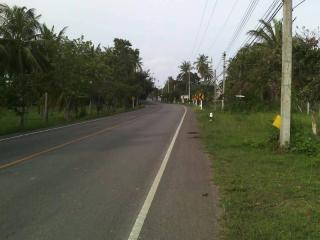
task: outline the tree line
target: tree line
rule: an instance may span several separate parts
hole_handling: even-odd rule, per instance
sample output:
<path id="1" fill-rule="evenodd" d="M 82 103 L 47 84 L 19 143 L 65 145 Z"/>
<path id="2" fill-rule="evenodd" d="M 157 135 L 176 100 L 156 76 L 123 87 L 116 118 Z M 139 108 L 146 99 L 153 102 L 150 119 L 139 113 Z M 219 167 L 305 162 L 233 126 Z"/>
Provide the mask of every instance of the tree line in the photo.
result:
<path id="1" fill-rule="evenodd" d="M 188 80 L 190 72 L 191 86 L 191 96 L 198 92 L 204 93 L 205 97 L 205 102 L 208 103 L 225 98 L 227 106 L 234 109 L 259 110 L 263 110 L 279 108 L 280 104 L 281 86 L 282 52 L 282 21 L 274 19 L 271 23 L 260 19 L 261 26 L 258 30 L 252 30 L 247 33 L 256 39 L 255 43 L 246 45 L 239 50 L 234 57 L 230 58 L 227 63 L 226 76 L 225 97 L 221 91 L 223 82 L 218 80 L 213 71 L 213 64 L 205 54 L 201 54 L 192 65 L 191 61 L 183 61 L 179 68 L 180 72 L 176 78 L 169 77 L 162 91 L 165 99 L 171 102 L 183 95 L 188 94 Z M 319 45 L 320 37 L 320 32 L 297 27 L 296 32 L 293 38 L 293 68 L 292 91 L 293 109 L 297 111 L 305 111 L 307 104 L 311 110 L 315 110 L 319 107 L 320 97 L 320 49 Z"/>
<path id="2" fill-rule="evenodd" d="M 279 107 L 281 91 L 282 38 L 282 21 L 274 20 L 271 23 L 261 20 L 262 27 L 260 29 L 249 31 L 249 34 L 255 37 L 258 41 L 253 44 L 245 46 L 239 50 L 235 56 L 229 60 L 229 65 L 227 69 L 226 97 L 232 107 L 238 102 L 234 95 L 241 94 L 245 96 L 245 103 L 247 108 L 270 108 Z M 293 62 L 292 97 L 294 109 L 300 111 L 309 103 L 312 108 L 315 109 L 320 99 L 320 53 L 319 42 L 320 36 L 318 32 L 310 31 L 304 27 L 298 28 L 293 38 Z"/>
<path id="3" fill-rule="evenodd" d="M 114 38 L 113 46 L 104 47 L 100 45 L 94 45 L 92 41 L 85 40 L 83 36 L 77 39 L 70 39 L 65 35 L 66 27 L 57 32 L 54 27 L 49 27 L 44 23 L 40 22 L 41 15 L 37 15 L 35 9 L 29 9 L 25 7 L 11 6 L 0 4 L 0 107 L 14 110 L 19 117 L 19 124 L 23 127 L 26 114 L 30 108 L 37 107 L 41 113 L 46 102 L 46 107 L 43 118 L 48 119 L 48 112 L 54 110 L 63 111 L 66 119 L 86 114 L 94 108 L 97 113 L 110 109 L 129 107 L 133 101 L 144 99 L 154 90 L 153 79 L 148 71 L 143 70 L 139 49 L 134 49 L 128 40 Z"/>
<path id="4" fill-rule="evenodd" d="M 191 98 L 198 93 L 204 93 L 206 101 L 211 101 L 214 97 L 214 91 L 216 84 L 212 61 L 208 59 L 209 57 L 201 53 L 193 64 L 191 61 L 184 61 L 178 66 L 179 70 L 179 74 L 175 77 L 169 76 L 162 90 L 162 97 L 164 101 L 171 102 L 180 101 L 180 96 L 189 94 L 189 78 L 190 80 L 190 92 Z"/>

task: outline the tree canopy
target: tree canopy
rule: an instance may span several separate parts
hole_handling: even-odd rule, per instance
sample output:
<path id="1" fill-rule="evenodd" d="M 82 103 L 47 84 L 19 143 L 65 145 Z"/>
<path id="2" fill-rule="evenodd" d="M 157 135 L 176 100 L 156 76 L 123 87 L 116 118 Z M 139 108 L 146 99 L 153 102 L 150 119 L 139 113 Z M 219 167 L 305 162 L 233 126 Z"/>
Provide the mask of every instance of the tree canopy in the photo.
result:
<path id="1" fill-rule="evenodd" d="M 227 84 L 226 95 L 230 104 L 236 103 L 237 99 L 234 96 L 240 93 L 246 97 L 246 103 L 249 108 L 258 108 L 262 106 L 269 108 L 279 106 L 280 98 L 281 81 L 282 31 L 282 21 L 275 20 L 271 23 L 261 21 L 262 26 L 259 30 L 249 31 L 249 34 L 255 36 L 258 41 L 254 44 L 245 46 L 237 52 L 236 56 L 230 59 L 227 71 Z M 300 29 L 298 28 L 296 33 L 293 38 L 293 105 L 294 109 L 299 109 L 304 103 L 309 102 L 314 106 L 319 102 L 319 86 L 320 54 L 319 41 L 320 37 L 317 32 L 311 32 L 304 28 Z"/>
<path id="2" fill-rule="evenodd" d="M 148 70 L 144 70 L 139 50 L 134 48 L 128 40 L 115 38 L 111 47 L 97 46 L 82 36 L 77 39 L 69 39 L 66 35 L 66 27 L 57 32 L 54 26 L 50 27 L 40 21 L 42 15 L 37 15 L 35 9 L 15 6 L 11 7 L 1 3 L 0 8 L 0 53 L 1 57 L 0 66 L 0 107 L 12 108 L 20 117 L 20 125 L 23 125 L 25 115 L 30 107 L 43 105 L 43 97 L 45 93 L 49 95 L 49 107 L 65 112 L 66 119 L 84 112 L 88 106 L 95 106 L 98 112 L 108 108 L 126 107 L 130 106 L 133 96 L 136 100 L 146 98 L 154 88 L 152 78 Z"/>

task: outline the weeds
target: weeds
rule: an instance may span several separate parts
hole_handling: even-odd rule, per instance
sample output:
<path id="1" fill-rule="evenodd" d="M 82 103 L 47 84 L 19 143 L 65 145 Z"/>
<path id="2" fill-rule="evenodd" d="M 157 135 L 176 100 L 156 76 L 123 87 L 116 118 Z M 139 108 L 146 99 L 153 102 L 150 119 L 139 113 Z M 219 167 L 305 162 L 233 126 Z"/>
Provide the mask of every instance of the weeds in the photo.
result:
<path id="1" fill-rule="evenodd" d="M 318 149 L 317 138 L 309 140 L 306 136 L 314 137 L 308 133 L 312 130 L 306 117 L 300 116 L 294 116 L 301 125 L 295 124 L 294 137 L 294 144 L 289 151 L 279 152 L 278 147 L 278 139 L 279 131 L 271 126 L 275 113 L 249 113 L 245 114 L 239 113 L 232 114 L 228 113 L 218 113 L 214 122 L 209 122 L 208 118 L 209 110 L 207 111 L 198 111 L 201 128 L 201 133 L 206 149 L 213 158 L 214 181 L 219 186 L 222 195 L 221 206 L 224 210 L 223 221 L 225 225 L 224 237 L 228 239 L 246 240 L 255 239 L 320 239 L 320 161 L 314 151 L 314 146 Z"/>

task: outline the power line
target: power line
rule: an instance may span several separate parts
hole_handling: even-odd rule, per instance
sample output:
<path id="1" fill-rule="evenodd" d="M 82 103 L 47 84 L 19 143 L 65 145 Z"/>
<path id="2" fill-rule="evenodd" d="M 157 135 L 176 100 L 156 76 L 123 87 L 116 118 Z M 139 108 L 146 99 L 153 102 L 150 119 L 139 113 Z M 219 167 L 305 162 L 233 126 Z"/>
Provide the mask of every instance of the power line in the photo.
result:
<path id="1" fill-rule="evenodd" d="M 256 5 L 257 7 L 258 2 L 251 1 L 247 9 L 243 18 L 238 27 L 237 31 L 236 31 L 232 40 L 229 44 L 227 50 L 228 52 L 236 40 L 247 23 L 252 14 L 252 13 L 255 9 Z M 269 7 L 265 13 L 264 12 L 263 18 L 268 21 L 271 21 L 274 17 L 276 14 L 281 8 L 279 10 L 279 5 L 278 7 L 277 4 L 282 0 L 274 0 Z M 217 69 L 218 68 L 219 68 L 222 62 L 220 59 Z M 251 38 L 248 38 L 246 42 L 251 40 Z M 258 24 L 257 27 L 261 27 L 261 24 Z M 275 11 L 274 10 L 276 6 L 277 6 L 277 7 Z M 271 18 L 270 16 L 271 14 Z"/>
<path id="2" fill-rule="evenodd" d="M 276 11 L 273 11 L 271 16 L 266 20 L 267 19 L 263 19 L 268 23 L 270 23 L 272 21 L 282 8 L 283 6 L 283 2 L 279 0 L 275 2 L 278 4 L 275 10 Z M 255 38 L 252 37 L 243 44 L 242 44 L 241 48 L 246 45 L 247 45 L 249 41 L 253 38 L 249 45 L 250 46 L 257 40 L 257 36 L 253 37 Z M 292 12 L 293 11 L 298 7 L 305 2 L 306 2 L 306 0 L 302 0 L 292 8 Z M 261 29 L 262 24 L 259 25 L 261 26 L 255 29 L 258 31 L 262 31 L 265 27 L 264 25 Z"/>
<path id="3" fill-rule="evenodd" d="M 282 8 L 283 6 L 283 1 L 281 0 L 275 0 L 268 9 L 264 15 L 264 17 L 263 17 L 266 22 L 269 23 L 272 21 Z M 306 0 L 302 0 L 302 1 L 295 5 L 292 9 L 293 12 L 297 7 L 298 7 L 305 2 L 306 2 Z M 262 30 L 266 27 L 264 25 L 261 29 L 262 24 L 258 24 L 258 27 L 255 28 L 258 30 Z M 257 38 L 256 36 L 250 43 L 249 46 L 251 46 Z M 251 39 L 248 39 L 243 45 L 242 43 L 242 47 L 248 43 Z M 221 64 L 222 60 L 221 59 L 217 67 L 218 69 Z M 217 78 L 223 74 L 221 73 L 220 73 Z"/>
<path id="4" fill-rule="evenodd" d="M 268 18 L 269 20 L 270 15 L 272 15 L 273 10 L 274 10 L 281 0 L 274 0 L 268 8 L 264 15 L 263 15 L 261 19 L 265 20 L 266 22 Z M 255 37 L 251 35 L 250 34 L 247 38 L 247 39 L 243 45 L 240 47 L 242 47 L 247 43 Z M 262 23 L 258 22 L 254 29 L 258 30 L 259 29 L 262 27 Z"/>
<path id="5" fill-rule="evenodd" d="M 297 4 L 293 7 L 293 11 L 295 9 L 305 2 L 307 0 L 303 0 Z"/>
<path id="6" fill-rule="evenodd" d="M 194 42 L 193 46 L 191 55 L 192 57 L 197 43 L 198 41 L 198 39 L 200 32 L 203 22 L 204 18 L 207 8 L 209 0 L 206 0 L 202 13 L 201 18 L 198 29 L 195 40 L 194 41 Z"/>
<path id="7" fill-rule="evenodd" d="M 207 50 L 208 51 L 210 51 L 214 46 L 217 41 L 222 34 L 228 22 L 229 21 L 232 14 L 235 9 L 236 6 L 239 1 L 240 0 L 235 0 L 235 1 L 225 21 L 219 30 L 218 33 L 210 46 Z"/>
<path id="8" fill-rule="evenodd" d="M 277 6 L 270 16 L 269 17 L 268 19 L 264 19 L 265 22 L 270 23 L 275 17 L 282 8 L 283 6 L 283 2 L 281 1 Z M 240 47 L 242 47 L 248 44 L 248 43 L 251 39 L 251 41 L 249 45 L 250 46 L 255 42 L 258 37 L 256 36 L 254 36 L 253 39 L 251 38 Z M 259 28 L 255 29 L 258 31 L 263 31 L 265 28 L 266 27 L 261 25 L 263 24 L 260 24 Z"/>
<path id="9" fill-rule="evenodd" d="M 235 42 L 238 38 L 241 32 L 246 25 L 256 7 L 260 0 L 251 0 L 247 9 L 234 34 L 231 41 L 229 43 L 227 47 L 226 52 L 230 52 L 229 51 Z"/>
<path id="10" fill-rule="evenodd" d="M 210 15 L 208 21 L 203 35 L 199 43 L 200 43 L 197 49 L 197 50 L 201 50 L 200 49 L 203 43 L 205 37 L 206 37 L 209 27 L 211 23 L 212 17 L 213 17 L 217 6 L 218 0 L 216 0 L 214 4 Z"/>
<path id="11" fill-rule="evenodd" d="M 228 52 L 232 46 L 239 36 L 241 32 L 247 23 L 260 0 L 251 0 L 244 14 L 235 31 L 231 40 L 227 46 L 227 50 L 224 52 Z M 222 60 L 220 60 L 217 66 L 217 68 L 219 68 L 222 62 Z"/>

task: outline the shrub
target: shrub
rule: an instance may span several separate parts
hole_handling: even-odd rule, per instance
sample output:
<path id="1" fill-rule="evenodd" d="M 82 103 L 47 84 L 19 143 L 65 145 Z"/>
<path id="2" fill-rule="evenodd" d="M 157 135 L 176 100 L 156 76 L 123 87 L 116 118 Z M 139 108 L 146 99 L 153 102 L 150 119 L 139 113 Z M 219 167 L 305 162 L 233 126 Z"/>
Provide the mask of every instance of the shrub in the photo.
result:
<path id="1" fill-rule="evenodd" d="M 290 146 L 287 150 L 291 152 L 303 154 L 310 156 L 314 156 L 318 154 L 319 142 L 319 141 L 318 137 L 314 136 L 311 131 L 311 127 L 309 131 L 301 122 L 295 120 L 293 122 L 292 120 L 291 137 L 291 142 Z M 269 132 L 268 141 L 267 141 L 270 147 L 274 150 L 279 150 L 279 130 L 273 127 L 271 128 L 270 126 Z"/>

